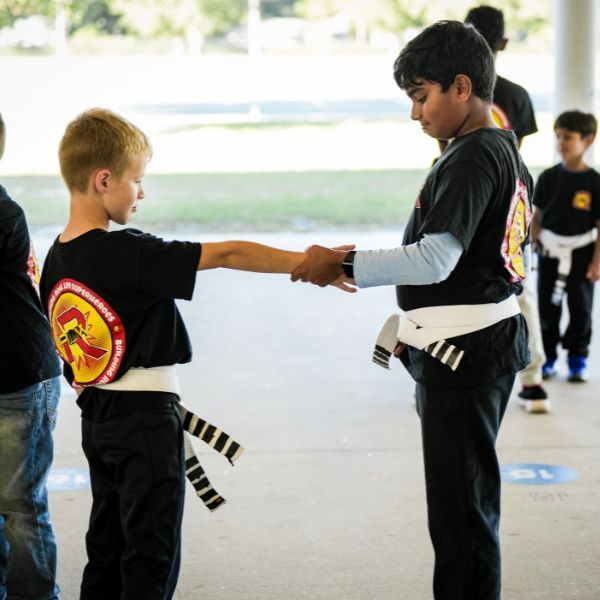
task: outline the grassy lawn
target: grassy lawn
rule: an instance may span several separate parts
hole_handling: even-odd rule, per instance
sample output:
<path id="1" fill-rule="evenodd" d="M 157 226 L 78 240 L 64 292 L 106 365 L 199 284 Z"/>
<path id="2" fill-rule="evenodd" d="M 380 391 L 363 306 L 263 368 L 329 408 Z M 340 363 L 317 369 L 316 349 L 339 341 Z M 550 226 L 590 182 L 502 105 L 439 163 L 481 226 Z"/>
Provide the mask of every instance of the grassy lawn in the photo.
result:
<path id="1" fill-rule="evenodd" d="M 375 171 L 315 171 L 305 172 L 148 175 L 144 180 L 146 197 L 135 217 L 134 225 L 146 227 L 188 227 L 200 230 L 226 231 L 245 230 L 303 230 L 331 227 L 351 227 L 355 228 L 390 227 L 405 223 L 426 172 L 422 170 L 379 170 Z M 60 225 L 65 222 L 68 211 L 68 197 L 60 176 L 3 176 L 0 181 L 10 194 L 25 209 L 30 226 Z"/>

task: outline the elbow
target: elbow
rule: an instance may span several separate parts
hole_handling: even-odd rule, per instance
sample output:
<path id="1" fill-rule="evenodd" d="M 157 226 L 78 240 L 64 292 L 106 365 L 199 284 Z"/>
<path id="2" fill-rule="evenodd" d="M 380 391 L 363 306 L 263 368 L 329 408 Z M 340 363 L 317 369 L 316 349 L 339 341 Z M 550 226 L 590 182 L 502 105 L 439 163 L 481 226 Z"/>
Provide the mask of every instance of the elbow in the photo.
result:
<path id="1" fill-rule="evenodd" d="M 445 266 L 440 266 L 440 268 L 435 270 L 433 274 L 433 279 L 432 283 L 440 283 L 444 281 L 449 278 L 451 274 L 454 269 L 453 267 L 449 268 Z"/>

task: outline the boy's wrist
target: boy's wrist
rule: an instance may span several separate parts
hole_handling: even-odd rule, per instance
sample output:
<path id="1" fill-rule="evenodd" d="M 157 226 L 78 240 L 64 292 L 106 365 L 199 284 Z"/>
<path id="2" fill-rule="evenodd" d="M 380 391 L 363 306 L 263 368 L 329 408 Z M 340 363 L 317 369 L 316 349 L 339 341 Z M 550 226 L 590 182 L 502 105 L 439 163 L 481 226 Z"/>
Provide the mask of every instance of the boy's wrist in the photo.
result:
<path id="1" fill-rule="evenodd" d="M 354 279 L 354 260 L 356 251 L 352 250 L 347 252 L 344 257 L 342 261 L 342 268 L 345 276 L 350 279 Z"/>

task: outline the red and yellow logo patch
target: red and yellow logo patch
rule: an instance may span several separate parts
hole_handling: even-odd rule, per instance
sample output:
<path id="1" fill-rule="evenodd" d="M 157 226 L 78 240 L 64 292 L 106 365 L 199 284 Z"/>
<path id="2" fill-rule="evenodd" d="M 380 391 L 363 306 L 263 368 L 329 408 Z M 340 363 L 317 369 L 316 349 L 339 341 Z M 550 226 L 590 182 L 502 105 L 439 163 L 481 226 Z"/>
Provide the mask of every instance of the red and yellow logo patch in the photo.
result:
<path id="1" fill-rule="evenodd" d="M 575 209 L 587 211 L 591 211 L 591 192 L 586 190 L 580 190 L 575 192 L 572 201 L 572 205 Z"/>
<path id="2" fill-rule="evenodd" d="M 498 105 L 494 103 L 491 111 L 493 119 L 497 126 L 502 129 L 507 130 L 513 129 L 512 128 L 510 121 L 507 115 Z"/>
<path id="3" fill-rule="evenodd" d="M 119 317 L 109 305 L 83 284 L 71 279 L 60 280 L 49 295 L 48 310 L 54 343 L 62 359 L 72 367 L 74 378 L 73 387 L 78 387 L 109 383 L 114 377 L 121 363 L 125 350 L 125 331 Z"/>
<path id="4" fill-rule="evenodd" d="M 510 281 L 515 282 L 522 282 L 526 275 L 524 259 L 522 246 L 526 239 L 528 234 L 532 215 L 529 201 L 527 188 L 521 181 L 517 179 L 515 187 L 515 192 L 511 201 L 511 205 L 507 220 L 504 239 L 502 244 L 501 253 L 504 259 L 505 267 L 510 275 Z"/>

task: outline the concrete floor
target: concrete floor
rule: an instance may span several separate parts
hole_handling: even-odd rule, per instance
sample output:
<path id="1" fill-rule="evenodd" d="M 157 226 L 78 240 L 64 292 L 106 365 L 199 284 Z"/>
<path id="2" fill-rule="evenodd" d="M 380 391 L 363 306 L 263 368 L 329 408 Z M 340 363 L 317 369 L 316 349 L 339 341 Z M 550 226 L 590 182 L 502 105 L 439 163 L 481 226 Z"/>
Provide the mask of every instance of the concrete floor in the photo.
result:
<path id="1" fill-rule="evenodd" d="M 177 600 L 431 600 L 432 554 L 427 531 L 418 418 L 411 403 L 413 384 L 398 362 L 388 373 L 370 362 L 371 349 L 381 323 L 396 308 L 392 288 L 364 290 L 353 296 L 306 285 L 291 286 L 285 277 L 217 271 L 198 274 L 195 300 L 180 305 L 194 344 L 194 362 L 179 369 L 186 403 L 202 416 L 225 429 L 246 446 L 246 452 L 233 469 L 217 454 L 197 443 L 202 462 L 217 489 L 230 501 L 223 509 L 211 515 L 188 487 L 181 573 Z M 504 484 L 502 528 L 505 600 L 600 600 L 600 410 L 597 390 L 600 383 L 600 337 L 596 336 L 588 384 L 569 384 L 558 378 L 547 385 L 554 406 L 550 415 L 528 415 L 515 402 L 510 403 L 498 443 L 501 464 L 558 464 L 575 469 L 579 478 L 569 483 L 549 485 Z M 85 556 L 84 539 L 90 504 L 89 489 L 51 492 L 51 512 L 59 543 L 59 576 L 63 600 L 76 599 Z M 398 232 L 234 235 L 298 250 L 316 241 L 324 244 L 357 243 L 364 248 L 393 247 L 399 239 Z M 79 445 L 79 416 L 72 391 L 64 390 L 56 433 L 55 469 L 87 467 Z M 53 232 L 35 232 L 38 255 L 44 256 Z M 184 236 L 190 239 L 221 240 L 229 236 Z M 600 308 L 597 302 L 594 323 L 600 324 Z"/>

